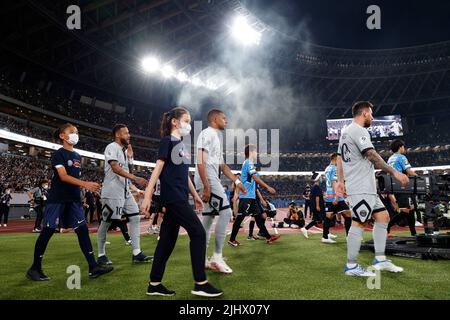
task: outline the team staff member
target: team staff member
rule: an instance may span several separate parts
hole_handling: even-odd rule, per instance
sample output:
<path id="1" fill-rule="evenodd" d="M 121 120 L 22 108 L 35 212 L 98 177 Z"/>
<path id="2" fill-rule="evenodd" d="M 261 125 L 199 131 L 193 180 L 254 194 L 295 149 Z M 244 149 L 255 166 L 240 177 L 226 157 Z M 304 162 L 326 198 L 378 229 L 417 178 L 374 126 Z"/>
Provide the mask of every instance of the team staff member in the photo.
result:
<path id="1" fill-rule="evenodd" d="M 338 181 L 335 188 L 336 194 L 341 195 L 347 193 L 353 221 L 347 239 L 347 263 L 344 269 L 345 276 L 375 277 L 375 273 L 368 271 L 357 263 L 364 231 L 370 219 L 374 218 L 373 236 L 375 251 L 375 258 L 372 264 L 376 270 L 394 272 L 402 272 L 403 268 L 394 265 L 391 261 L 386 259 L 385 252 L 389 215 L 377 193 L 375 174 L 375 168 L 391 174 L 403 185 L 408 184 L 409 180 L 407 176 L 387 165 L 374 148 L 367 128 L 371 126 L 373 119 L 373 107 L 371 102 L 356 102 L 352 107 L 353 122 L 343 130 L 339 143 L 337 166 Z"/>
<path id="2" fill-rule="evenodd" d="M 0 200 L 0 227 L 2 227 L 1 222 L 3 216 L 3 227 L 7 227 L 9 211 L 10 203 L 11 198 L 12 200 L 11 191 L 11 187 L 8 186 L 2 194 L 1 193 Z"/>
<path id="3" fill-rule="evenodd" d="M 307 218 L 308 213 L 308 209 L 310 212 L 310 216 L 312 215 L 311 212 L 311 199 L 310 201 L 311 188 L 309 184 L 307 184 L 303 193 L 303 197 L 305 202 L 304 207 L 304 217 Z"/>
<path id="4" fill-rule="evenodd" d="M 29 190 L 27 194 L 29 198 L 29 202 L 32 204 L 34 209 L 36 213 L 36 218 L 34 227 L 32 231 L 37 233 L 41 232 L 41 225 L 46 202 L 47 201 L 48 193 L 49 182 L 45 179 L 40 181 L 39 186 Z"/>
<path id="5" fill-rule="evenodd" d="M 308 231 L 309 229 L 323 221 L 325 214 L 325 208 L 322 188 L 321 187 L 321 182 L 323 181 L 323 177 L 321 174 L 317 174 L 314 178 L 314 184 L 311 190 L 310 196 L 311 198 L 311 206 L 312 220 L 307 226 L 300 229 L 305 238 L 309 238 Z"/>
<path id="6" fill-rule="evenodd" d="M 194 198 L 196 210 L 203 211 L 203 202 L 189 177 L 189 167 L 190 159 L 187 149 L 182 141 L 182 137 L 189 135 L 191 130 L 191 118 L 189 113 L 185 108 L 177 107 L 164 114 L 161 124 L 161 138 L 157 161 L 146 189 L 144 199 L 141 206 L 142 212 L 149 216 L 154 189 L 158 179 L 160 179 L 161 187 L 161 203 L 166 209 L 160 232 L 160 238 L 156 248 L 147 291 L 147 295 L 173 296 L 176 292 L 168 289 L 161 283 L 167 262 L 176 244 L 180 226 L 186 230 L 190 239 L 190 247 L 191 261 L 195 284 L 191 294 L 207 297 L 216 297 L 222 295 L 222 291 L 213 287 L 207 280 L 205 272 L 206 238 L 206 234 L 201 222 L 189 203 L 189 191 Z"/>
<path id="7" fill-rule="evenodd" d="M 59 222 L 63 228 L 73 228 L 77 235 L 80 247 L 89 265 L 89 277 L 95 278 L 113 270 L 111 266 L 105 267 L 99 266 L 96 262 L 81 202 L 81 196 L 80 187 L 94 192 L 98 192 L 100 187 L 97 183 L 80 180 L 81 170 L 81 157 L 73 148 L 77 143 L 79 138 L 77 128 L 68 122 L 55 131 L 54 138 L 59 140 L 63 143 L 63 147 L 54 152 L 51 159 L 51 163 L 54 171 L 43 220 L 43 228 L 35 244 L 34 257 L 33 263 L 26 275 L 30 280 L 39 281 L 45 281 L 50 279 L 44 273 L 42 269 L 42 260 L 48 244 Z"/>
<path id="8" fill-rule="evenodd" d="M 409 194 L 400 194 L 395 194 L 391 197 L 392 203 L 398 213 L 390 220 L 387 231 L 389 235 L 390 229 L 406 216 L 411 235 L 414 236 L 416 235 L 414 211 L 413 198 L 412 200 L 413 195 Z M 399 172 L 406 174 L 411 177 L 414 177 L 418 175 L 412 170 L 412 167 L 405 155 L 406 151 L 405 143 L 402 140 L 398 139 L 392 142 L 390 147 L 392 152 L 394 153 L 388 160 L 388 165 L 389 165 Z"/>

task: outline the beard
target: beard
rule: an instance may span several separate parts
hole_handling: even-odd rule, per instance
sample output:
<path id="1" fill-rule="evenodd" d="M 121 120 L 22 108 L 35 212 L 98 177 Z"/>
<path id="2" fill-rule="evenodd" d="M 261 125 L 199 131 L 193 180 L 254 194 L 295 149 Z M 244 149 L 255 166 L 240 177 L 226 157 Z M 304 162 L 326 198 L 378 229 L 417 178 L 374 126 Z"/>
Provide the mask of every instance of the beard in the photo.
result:
<path id="1" fill-rule="evenodd" d="M 128 147 L 129 143 L 129 141 L 125 139 L 120 139 L 121 143 L 126 147 Z"/>
<path id="2" fill-rule="evenodd" d="M 372 122 L 372 121 L 367 119 L 366 121 L 365 119 L 364 126 L 365 128 L 369 128 L 371 126 Z"/>

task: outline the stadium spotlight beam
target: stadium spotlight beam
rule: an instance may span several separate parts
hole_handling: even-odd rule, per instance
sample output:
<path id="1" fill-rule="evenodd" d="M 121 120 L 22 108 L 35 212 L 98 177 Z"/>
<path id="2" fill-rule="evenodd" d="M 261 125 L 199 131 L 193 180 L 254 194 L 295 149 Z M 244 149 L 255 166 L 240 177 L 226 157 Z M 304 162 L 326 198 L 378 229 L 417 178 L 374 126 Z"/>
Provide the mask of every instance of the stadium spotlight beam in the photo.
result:
<path id="1" fill-rule="evenodd" d="M 182 72 L 178 72 L 178 75 L 177 73 L 176 77 L 179 81 L 183 83 L 188 81 L 188 77 L 186 73 Z"/>
<path id="2" fill-rule="evenodd" d="M 143 58 L 141 63 L 144 71 L 150 73 L 155 72 L 159 69 L 160 65 L 160 63 L 158 59 L 154 57 L 146 57 L 144 58 Z"/>
<path id="3" fill-rule="evenodd" d="M 164 78 L 169 78 L 175 75 L 175 71 L 173 67 L 169 65 L 165 65 L 161 70 L 161 72 Z"/>
<path id="4" fill-rule="evenodd" d="M 261 33 L 256 30 L 250 26 L 245 17 L 239 15 L 239 16 L 235 17 L 231 30 L 231 35 L 232 33 L 233 38 L 245 46 L 254 45 L 259 45 L 261 40 Z"/>

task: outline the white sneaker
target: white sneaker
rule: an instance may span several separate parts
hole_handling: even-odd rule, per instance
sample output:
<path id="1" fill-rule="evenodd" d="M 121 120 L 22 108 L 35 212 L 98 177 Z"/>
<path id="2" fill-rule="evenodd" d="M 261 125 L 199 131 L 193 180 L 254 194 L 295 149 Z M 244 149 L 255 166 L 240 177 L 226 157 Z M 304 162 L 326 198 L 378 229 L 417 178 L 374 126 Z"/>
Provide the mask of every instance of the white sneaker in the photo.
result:
<path id="1" fill-rule="evenodd" d="M 3 227 L 7 227 L 7 224 L 3 224 Z"/>
<path id="2" fill-rule="evenodd" d="M 330 234 L 329 232 L 328 237 L 332 239 L 336 239 L 337 237 L 337 236 L 331 233 Z"/>
<path id="3" fill-rule="evenodd" d="M 373 267 L 377 270 L 382 271 L 386 271 L 395 273 L 399 273 L 404 271 L 404 269 L 393 264 L 391 260 L 378 261 L 377 259 L 374 259 L 373 263 Z"/>
<path id="4" fill-rule="evenodd" d="M 368 277 L 375 277 L 376 275 L 376 274 L 367 270 L 360 265 L 358 263 L 356 266 L 352 268 L 348 268 L 347 265 L 345 266 L 344 271 L 345 275 L 349 276 Z"/>
<path id="5" fill-rule="evenodd" d="M 211 265 L 210 265 L 211 263 L 209 258 L 207 256 L 205 259 L 205 270 L 209 270 L 211 269 Z"/>
<path id="6" fill-rule="evenodd" d="M 108 241 L 105 242 L 106 245 L 110 245 L 112 243 Z"/>
<path id="7" fill-rule="evenodd" d="M 337 243 L 337 242 L 329 238 L 328 239 L 322 238 L 321 241 L 323 243 L 328 243 L 330 244 Z"/>
<path id="8" fill-rule="evenodd" d="M 220 272 L 226 274 L 230 274 L 233 272 L 231 268 L 226 264 L 222 257 L 220 258 L 216 258 L 212 257 L 210 265 L 211 269 L 215 269 Z"/>
<path id="9" fill-rule="evenodd" d="M 415 222 L 415 227 L 421 227 L 424 225 L 418 221 Z"/>
<path id="10" fill-rule="evenodd" d="M 126 247 L 127 246 L 130 246 L 132 244 L 132 240 L 131 239 L 125 242 Z"/>
<path id="11" fill-rule="evenodd" d="M 303 228 L 300 229 L 300 230 L 304 236 L 305 238 L 309 238 L 307 229 Z"/>

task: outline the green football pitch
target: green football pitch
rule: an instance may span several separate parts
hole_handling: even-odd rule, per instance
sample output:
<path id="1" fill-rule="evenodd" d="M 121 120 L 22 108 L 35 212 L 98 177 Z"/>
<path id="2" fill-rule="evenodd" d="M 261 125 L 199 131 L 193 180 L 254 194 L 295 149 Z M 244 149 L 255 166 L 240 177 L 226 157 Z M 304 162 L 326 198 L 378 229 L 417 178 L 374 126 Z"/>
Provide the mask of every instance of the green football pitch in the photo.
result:
<path id="1" fill-rule="evenodd" d="M 262 241 L 245 241 L 240 234 L 243 246 L 236 248 L 226 247 L 223 254 L 234 271 L 233 275 L 223 275 L 213 271 L 206 271 L 210 282 L 225 291 L 222 299 L 248 300 L 253 299 L 399 299 L 450 299 L 450 261 L 427 261 L 415 259 L 394 257 L 393 261 L 404 268 L 405 272 L 401 274 L 381 273 L 380 289 L 369 289 L 366 279 L 344 276 L 343 271 L 346 255 L 346 245 L 344 235 L 340 234 L 337 245 L 328 245 L 320 243 L 320 235 L 311 235 L 308 240 L 299 234 L 282 235 L 280 240 L 270 245 Z M 170 289 L 176 290 L 176 296 L 168 298 L 149 297 L 145 295 L 151 264 L 131 265 L 131 249 L 125 246 L 122 236 L 118 234 L 109 234 L 108 240 L 112 243 L 106 247 L 108 256 L 114 263 L 114 271 L 97 279 L 89 279 L 87 273 L 87 265 L 79 248 L 76 236 L 72 234 L 56 234 L 49 244 L 43 263 L 44 272 L 52 279 L 47 282 L 31 282 L 25 278 L 25 273 L 31 262 L 36 234 L 8 234 L 0 235 L 0 258 L 1 282 L 0 299 L 169 299 L 195 299 L 190 293 L 193 283 L 189 252 L 189 237 L 180 235 L 175 249 L 168 263 L 163 283 Z M 81 289 L 67 289 L 67 280 L 70 275 L 66 272 L 69 265 L 78 265 L 81 269 Z M 141 239 L 142 249 L 148 254 L 153 254 L 157 238 L 153 235 L 143 235 Z M 363 250 L 360 257 L 362 265 L 369 265 L 373 258 L 373 253 Z M 96 235 L 91 235 L 94 247 L 96 249 Z M 366 237 L 371 237 L 370 233 L 366 233 Z"/>

